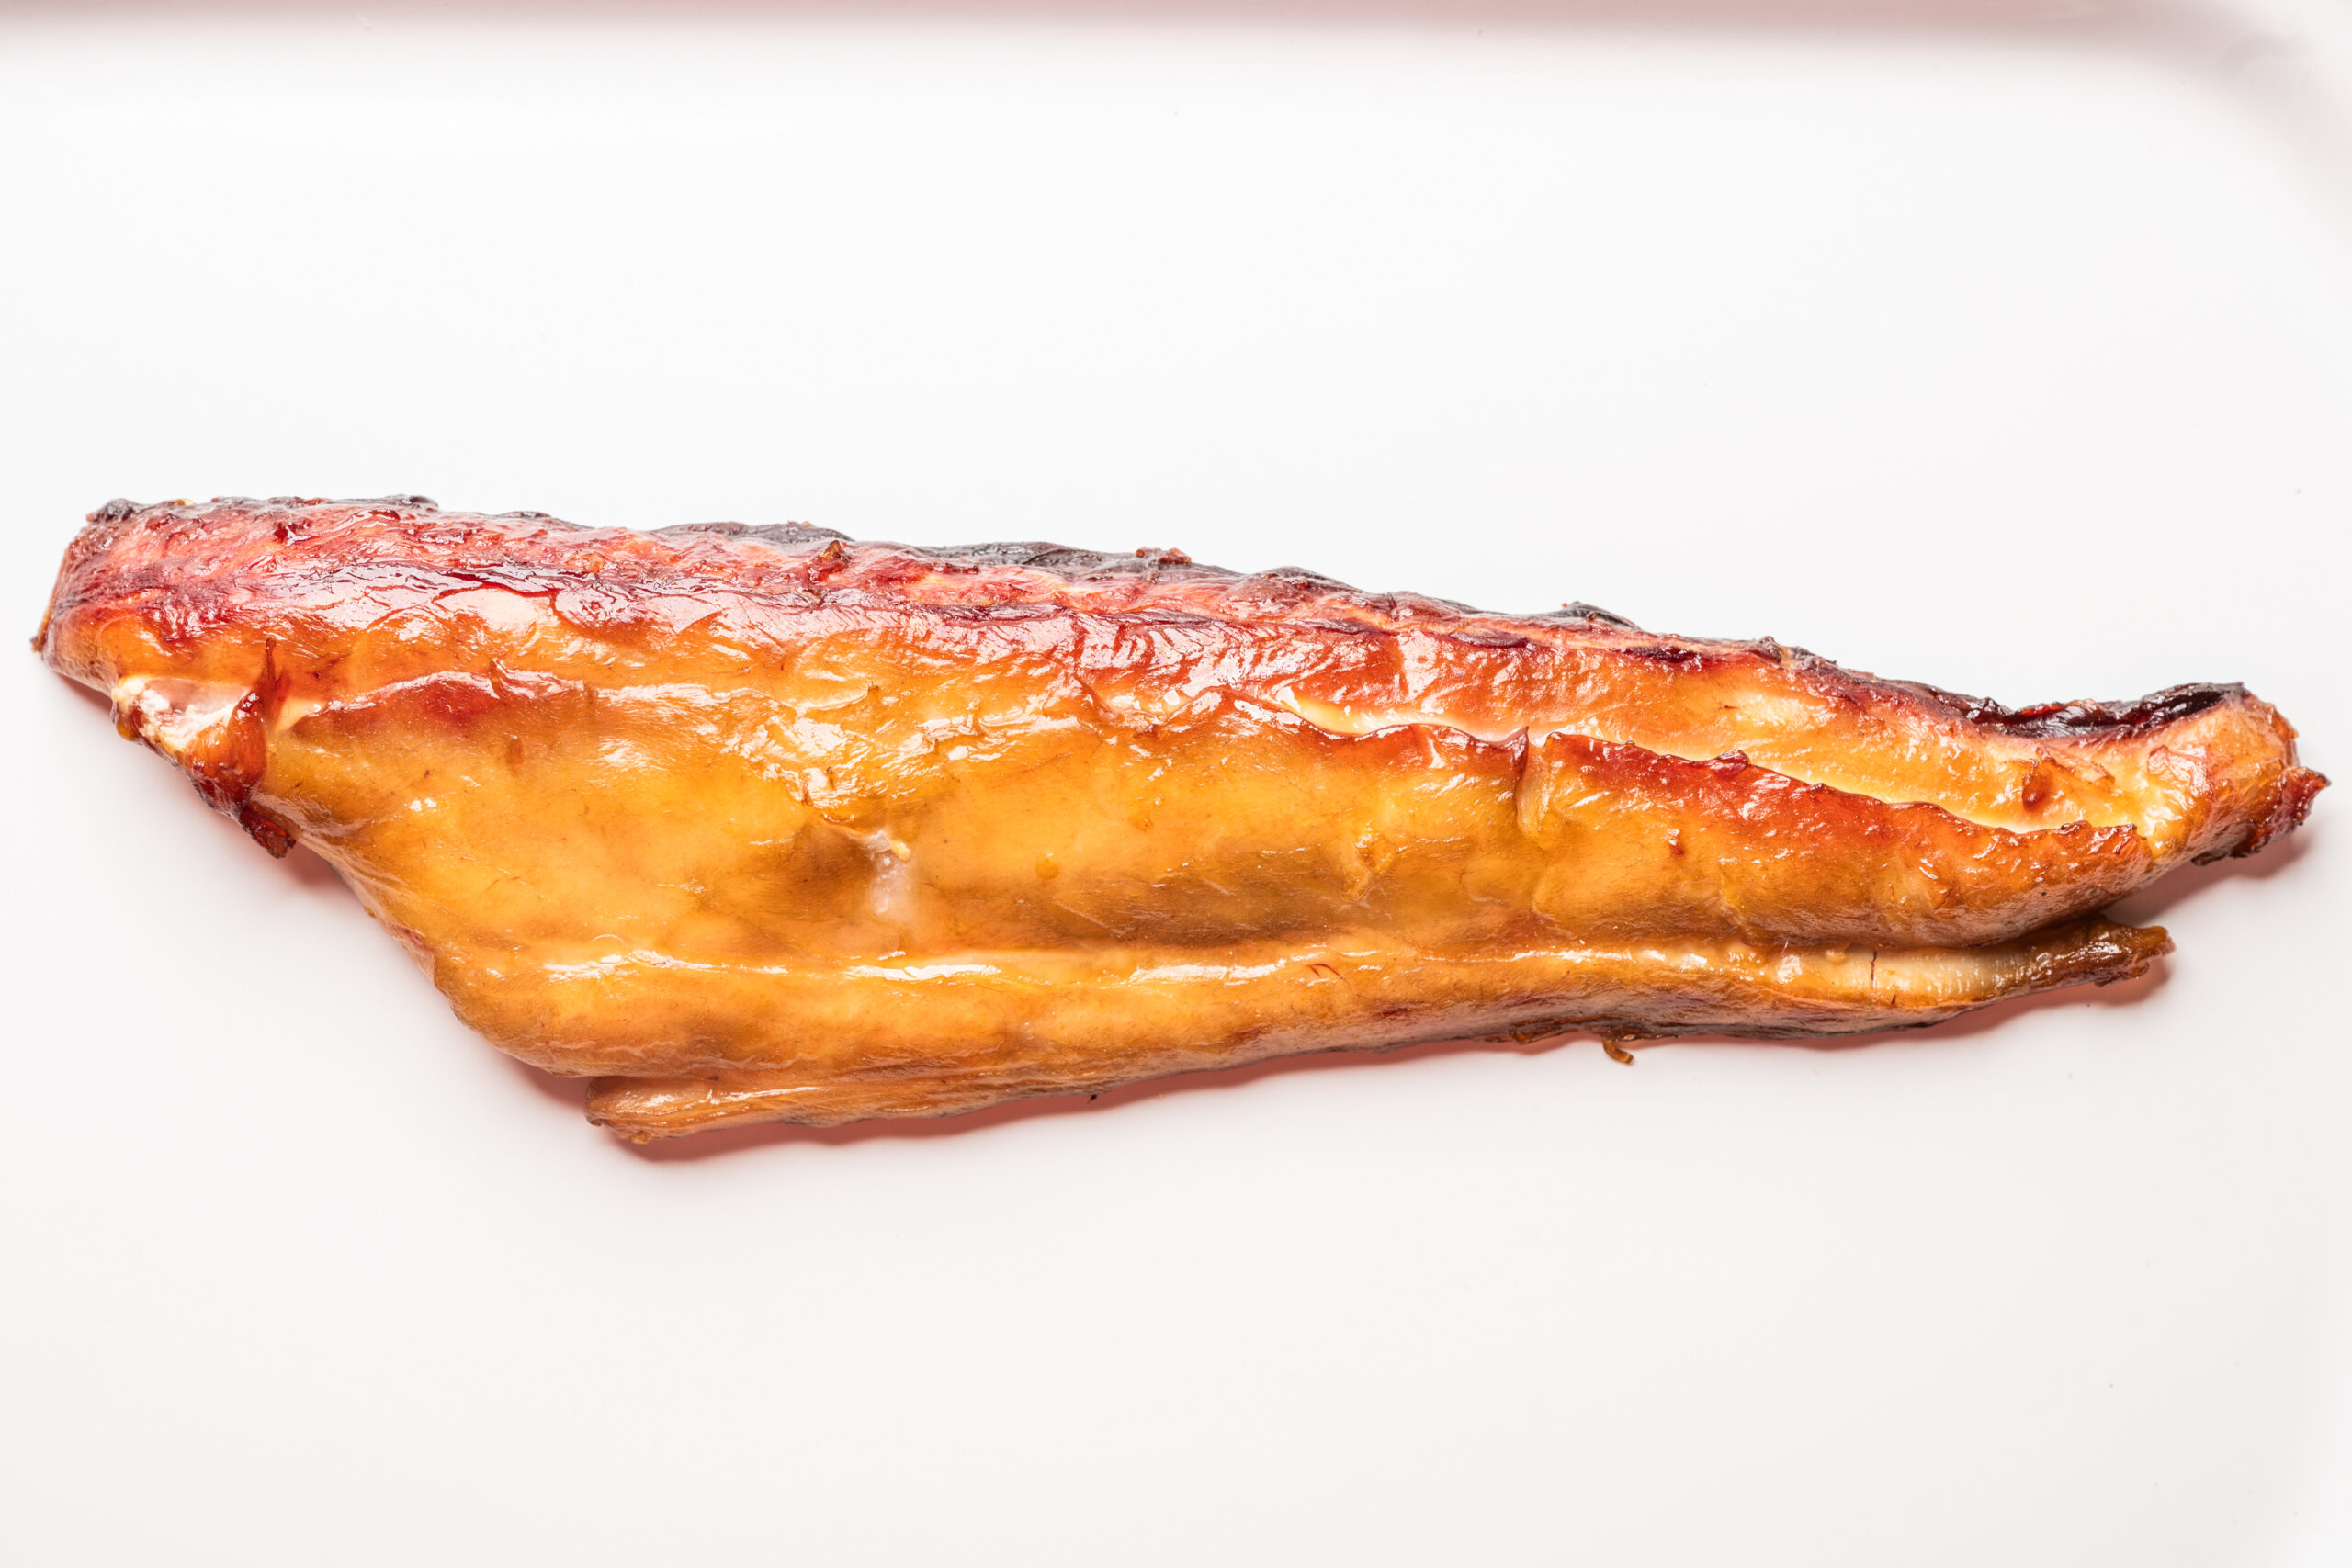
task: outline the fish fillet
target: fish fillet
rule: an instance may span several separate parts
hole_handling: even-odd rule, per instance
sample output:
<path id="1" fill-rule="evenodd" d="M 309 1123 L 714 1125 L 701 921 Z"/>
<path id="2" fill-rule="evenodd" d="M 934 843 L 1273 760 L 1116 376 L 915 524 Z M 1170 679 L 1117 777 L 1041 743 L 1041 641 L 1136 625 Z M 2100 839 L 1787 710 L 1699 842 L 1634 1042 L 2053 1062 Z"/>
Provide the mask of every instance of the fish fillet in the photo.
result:
<path id="1" fill-rule="evenodd" d="M 2169 943 L 2098 912 L 2177 864 L 2250 852 L 2299 823 L 2325 779 L 2298 764 L 2292 728 L 2239 686 L 2180 686 L 2129 705 L 2075 703 L 2019 710 L 1849 671 L 1794 647 L 1653 636 L 1589 605 L 1514 617 L 1406 593 L 1365 593 L 1299 570 L 1237 576 L 1164 549 L 1114 556 L 1026 543 L 937 549 L 858 542 L 808 526 L 585 530 L 537 513 L 465 514 L 400 498 L 108 504 L 70 547 L 35 645 L 54 669 L 108 695 L 120 730 L 167 756 L 273 854 L 302 842 L 330 862 L 477 1032 L 542 1069 L 591 1077 L 590 1117 L 640 1140 L 746 1121 L 926 1115 L 1299 1052 L 1589 1031 L 1610 1043 L 1698 1032 L 1770 1038 L 1853 1033 L 1933 1022 L 2006 997 L 2139 975 Z"/>

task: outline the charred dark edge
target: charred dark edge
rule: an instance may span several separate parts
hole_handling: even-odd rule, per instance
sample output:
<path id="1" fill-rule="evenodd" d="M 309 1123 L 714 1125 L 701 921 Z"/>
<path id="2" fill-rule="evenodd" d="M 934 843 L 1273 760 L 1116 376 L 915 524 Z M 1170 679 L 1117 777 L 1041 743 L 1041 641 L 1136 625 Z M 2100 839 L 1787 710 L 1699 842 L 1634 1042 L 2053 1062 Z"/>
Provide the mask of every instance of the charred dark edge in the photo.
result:
<path id="1" fill-rule="evenodd" d="M 767 525 L 716 521 L 669 525 L 647 531 L 659 537 L 701 535 L 747 541 L 789 555 L 815 553 L 835 543 L 898 552 L 952 569 L 1019 568 L 1050 573 L 1070 582 L 1136 578 L 1253 582 L 1305 593 L 1342 592 L 1393 609 L 1397 599 L 1472 617 L 1494 615 L 1462 603 L 1428 596 L 1369 593 L 1306 569 L 1285 566 L 1252 575 L 1194 561 L 1181 551 L 1147 548 L 1124 554 L 1077 548 L 1046 541 L 1010 541 L 937 547 L 853 540 L 847 535 L 800 521 Z M 1614 649 L 1621 655 L 1675 664 L 1704 661 L 1727 649 L 1822 667 L 1844 679 L 1922 702 L 1982 730 L 2026 739 L 2054 739 L 2155 730 L 2246 696 L 2239 682 L 2175 685 L 2135 699 L 2068 701 L 2016 707 L 1923 683 L 1876 677 L 1768 638 L 1744 642 L 1663 637 L 1648 644 Z M 438 512 L 437 502 L 419 494 L 345 499 L 221 496 L 207 503 L 218 507 L 384 506 L 416 512 Z M 1498 618 L 1545 623 L 1579 622 L 1642 635 L 1635 623 L 1595 605 L 1575 601 L 1554 611 Z M 141 504 L 118 497 L 87 515 L 93 525 L 117 525 L 142 512 L 192 503 L 183 501 Z M 1522 640 L 1499 628 L 1468 627 L 1446 635 L 1479 646 L 1511 646 Z M 517 510 L 495 516 L 585 532 L 597 530 L 542 513 Z M 51 618 L 46 612 L 33 647 L 41 648 Z"/>
<path id="2" fill-rule="evenodd" d="M 778 525 L 752 525 L 736 522 L 710 522 L 695 524 L 673 525 L 650 531 L 658 537 L 692 534 L 712 534 L 726 537 L 750 539 L 789 550 L 792 547 L 805 543 L 820 544 L 833 541 L 854 543 L 844 534 L 799 522 Z M 537 513 L 512 513 L 574 528 L 582 526 Z"/>
<path id="3" fill-rule="evenodd" d="M 2192 683 L 2172 686 L 2131 701 L 2079 700 L 2012 708 L 1988 699 L 1948 692 L 1924 683 L 1877 680 L 1879 684 L 1933 700 L 1973 727 L 2029 739 L 2060 739 L 2093 732 L 2107 733 L 2160 728 L 2246 696 L 2243 683 Z"/>

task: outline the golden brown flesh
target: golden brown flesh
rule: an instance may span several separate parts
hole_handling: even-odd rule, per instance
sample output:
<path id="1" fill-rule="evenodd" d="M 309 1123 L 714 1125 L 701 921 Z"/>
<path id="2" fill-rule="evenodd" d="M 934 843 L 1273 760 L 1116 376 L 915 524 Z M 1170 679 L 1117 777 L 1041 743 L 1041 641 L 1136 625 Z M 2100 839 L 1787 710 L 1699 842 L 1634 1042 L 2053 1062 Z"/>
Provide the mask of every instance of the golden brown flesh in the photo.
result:
<path id="1" fill-rule="evenodd" d="M 466 1022 L 549 1072 L 593 1076 L 589 1115 L 639 1138 L 743 1121 L 930 1114 L 1302 1051 L 1591 1031 L 1613 1041 L 1700 1032 L 1763 1037 L 1850 1033 L 1931 1022 L 2007 996 L 2140 974 L 2168 945 L 2163 931 L 2108 923 L 2096 911 L 2177 863 L 2250 851 L 2299 823 L 2319 787 L 2278 714 L 2235 686 L 2179 687 L 2132 705 L 2012 709 L 1855 674 L 1790 647 L 1653 637 L 1598 610 L 1505 617 L 1408 594 L 1364 594 L 1302 571 L 1236 576 L 1156 550 L 1119 558 L 1026 544 L 937 550 L 852 542 L 810 527 L 581 530 L 535 513 L 480 517 L 401 499 L 108 505 L 70 547 L 37 645 L 55 669 L 111 695 L 121 731 L 163 751 L 272 852 L 310 844 L 424 964 Z"/>

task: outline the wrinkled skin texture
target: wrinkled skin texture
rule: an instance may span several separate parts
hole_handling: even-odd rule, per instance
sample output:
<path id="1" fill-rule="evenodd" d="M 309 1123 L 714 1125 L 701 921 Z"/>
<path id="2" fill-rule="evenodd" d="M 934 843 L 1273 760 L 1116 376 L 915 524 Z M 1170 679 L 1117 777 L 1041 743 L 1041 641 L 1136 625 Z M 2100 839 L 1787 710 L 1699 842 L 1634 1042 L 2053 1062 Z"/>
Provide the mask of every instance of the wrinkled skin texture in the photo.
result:
<path id="1" fill-rule="evenodd" d="M 483 518 L 399 499 L 109 505 L 70 547 L 36 646 L 54 668 L 110 695 L 121 731 L 162 751 L 268 850 L 313 847 L 420 960 L 468 1024 L 548 1071 L 593 1077 L 590 1116 L 636 1138 L 744 1121 L 927 1114 L 1305 1051 L 1590 1031 L 1611 1042 L 1700 1032 L 1763 1037 L 1852 1033 L 1932 1022 L 2007 996 L 2137 975 L 2168 947 L 2163 931 L 2109 923 L 2097 911 L 2180 863 L 2249 852 L 2299 823 L 2324 779 L 2297 765 L 2292 728 L 2237 686 L 2181 687 L 2122 707 L 2078 703 L 2021 711 L 1851 673 L 1794 648 L 1656 637 L 1588 607 L 1517 618 L 1406 594 L 1364 594 L 1302 571 L 1236 576 L 1158 550 L 1116 558 L 1030 544 L 937 550 L 851 542 L 810 527 L 582 530 L 535 513 Z"/>

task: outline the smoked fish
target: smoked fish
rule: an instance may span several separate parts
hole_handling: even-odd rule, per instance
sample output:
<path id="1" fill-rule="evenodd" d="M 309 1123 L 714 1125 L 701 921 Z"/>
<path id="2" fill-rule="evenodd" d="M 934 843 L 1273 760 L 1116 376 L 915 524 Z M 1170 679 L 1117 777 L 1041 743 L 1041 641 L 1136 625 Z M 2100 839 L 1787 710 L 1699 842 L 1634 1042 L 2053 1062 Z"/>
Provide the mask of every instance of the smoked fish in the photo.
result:
<path id="1" fill-rule="evenodd" d="M 2182 685 L 2132 703 L 2009 707 L 1849 671 L 1792 646 L 1656 636 L 1589 605 L 1511 616 L 1408 593 L 1364 593 L 1301 570 L 1236 575 L 1165 548 L 1114 555 L 1025 543 L 939 549 L 859 542 L 806 525 L 592 530 L 531 513 L 481 516 L 399 498 L 108 504 L 69 547 L 35 646 L 55 670 L 108 696 L 120 732 L 161 752 L 274 855 L 302 843 L 329 862 L 476 1032 L 548 1072 L 590 1077 L 590 1118 L 638 1140 L 741 1122 L 926 1115 L 1309 1051 L 1589 1032 L 1610 1043 L 1690 1033 L 1771 1038 L 1849 1034 L 1933 1022 L 2007 997 L 2140 975 L 2169 942 L 2099 912 L 2176 865 L 2253 852 L 2299 824 L 2325 779 L 2299 764 L 2292 728 L 2238 685 Z"/>

